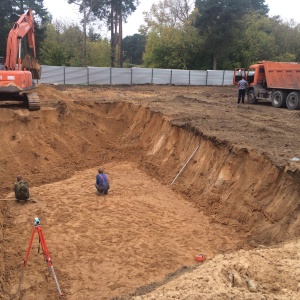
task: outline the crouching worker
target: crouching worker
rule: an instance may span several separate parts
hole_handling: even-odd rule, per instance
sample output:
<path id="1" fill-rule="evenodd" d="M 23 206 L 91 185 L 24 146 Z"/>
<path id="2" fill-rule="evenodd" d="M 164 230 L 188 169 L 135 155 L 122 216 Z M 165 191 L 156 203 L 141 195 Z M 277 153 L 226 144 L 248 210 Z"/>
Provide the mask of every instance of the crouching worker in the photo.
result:
<path id="1" fill-rule="evenodd" d="M 108 177 L 104 172 L 103 174 L 103 169 L 101 168 L 99 169 L 98 170 L 98 174 L 96 176 L 96 181 L 95 186 L 98 192 L 103 195 L 103 194 L 107 194 L 110 187 Z"/>
<path id="2" fill-rule="evenodd" d="M 14 189 L 16 201 L 22 200 L 26 201 L 28 200 L 30 196 L 29 193 L 29 189 L 28 184 L 27 182 L 22 180 L 22 176 L 20 174 L 18 177 L 17 175 L 17 180 L 14 184 Z"/>

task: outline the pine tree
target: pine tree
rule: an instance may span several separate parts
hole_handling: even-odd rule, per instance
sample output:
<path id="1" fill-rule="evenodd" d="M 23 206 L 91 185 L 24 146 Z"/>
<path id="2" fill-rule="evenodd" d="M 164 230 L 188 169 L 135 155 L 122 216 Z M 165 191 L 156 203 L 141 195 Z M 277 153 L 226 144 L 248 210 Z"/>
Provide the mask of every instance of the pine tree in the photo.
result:
<path id="1" fill-rule="evenodd" d="M 268 11 L 268 5 L 266 5 L 264 0 L 196 0 L 195 5 L 199 12 L 199 16 L 194 24 L 199 30 L 200 34 L 205 37 L 207 52 L 211 54 L 212 58 L 212 68 L 216 70 L 218 59 L 226 54 L 226 50 L 229 50 L 235 38 L 238 38 L 239 30 L 243 21 L 243 17 L 247 14 L 255 11 L 263 15 L 267 15 Z"/>

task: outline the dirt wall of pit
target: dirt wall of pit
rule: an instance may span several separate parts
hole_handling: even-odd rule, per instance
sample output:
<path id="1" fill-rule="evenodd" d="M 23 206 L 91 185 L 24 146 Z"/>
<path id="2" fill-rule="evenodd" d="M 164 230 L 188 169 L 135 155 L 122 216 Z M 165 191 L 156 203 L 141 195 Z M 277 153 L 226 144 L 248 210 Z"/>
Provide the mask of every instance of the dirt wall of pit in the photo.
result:
<path id="1" fill-rule="evenodd" d="M 1 172 L 0 179 L 2 199 L 10 190 L 17 174 L 21 174 L 34 186 L 61 180 L 72 176 L 75 171 L 102 165 L 109 162 L 127 160 L 138 162 L 139 166 L 149 174 L 169 185 L 187 161 L 195 149 L 199 146 L 197 151 L 173 185 L 174 189 L 185 197 L 216 222 L 238 229 L 245 238 L 245 245 L 272 244 L 299 236 L 299 191 L 300 173 L 289 166 L 279 167 L 273 164 L 264 154 L 251 151 L 203 134 L 188 124 L 176 124 L 160 113 L 146 108 L 128 103 L 112 103 L 102 104 L 91 102 L 70 102 L 58 101 L 53 105 L 36 112 L 28 112 L 24 110 L 1 110 L 1 127 L 0 131 L 2 138 L 0 166 Z M 0 231 L 0 239 L 3 239 L 3 227 L 8 216 L 5 213 L 6 202 L 1 200 Z M 1 268 L 1 285 L 3 284 L 4 270 Z M 1 254 L 0 266 L 5 259 Z"/>
<path id="2" fill-rule="evenodd" d="M 299 206 L 299 172 L 288 165 L 284 168 L 274 165 L 265 155 L 234 146 L 213 137 L 205 136 L 198 130 L 187 124 L 180 127 L 174 125 L 160 114 L 146 110 L 142 107 L 138 107 L 131 117 L 133 121 L 127 139 L 140 139 L 145 150 L 142 165 L 164 180 L 166 184 L 170 184 L 199 145 L 197 151 L 173 185 L 178 192 L 182 193 L 205 213 L 213 218 L 217 222 L 240 229 L 241 233 L 253 244 L 271 244 L 299 236 L 299 220 L 298 216 Z M 131 110 L 124 107 L 123 114 Z"/>

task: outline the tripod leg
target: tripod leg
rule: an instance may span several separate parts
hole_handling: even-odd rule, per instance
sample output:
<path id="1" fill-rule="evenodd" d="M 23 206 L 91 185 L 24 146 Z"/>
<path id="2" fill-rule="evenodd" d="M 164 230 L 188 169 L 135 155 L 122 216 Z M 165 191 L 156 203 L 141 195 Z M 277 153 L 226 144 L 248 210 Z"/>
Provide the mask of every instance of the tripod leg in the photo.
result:
<path id="1" fill-rule="evenodd" d="M 20 277 L 19 284 L 17 294 L 20 294 L 21 286 L 21 284 L 23 280 L 25 269 L 24 267 L 23 269 Z"/>
<path id="2" fill-rule="evenodd" d="M 58 282 L 54 269 L 53 264 L 51 267 L 52 274 L 54 278 L 58 292 L 61 297 L 63 295 Z"/>
<path id="3" fill-rule="evenodd" d="M 18 288 L 18 295 L 20 292 L 21 288 L 21 284 L 23 280 L 25 269 L 27 265 L 29 257 L 30 251 L 32 247 L 33 240 L 36 229 L 37 231 L 37 226 L 36 228 L 35 226 L 32 232 L 30 240 L 28 249 L 27 250 L 26 256 L 24 261 L 24 265 L 21 275 Z"/>
<path id="4" fill-rule="evenodd" d="M 38 232 L 40 240 L 44 255 L 45 255 L 46 260 L 49 271 L 49 273 L 51 269 L 51 272 L 55 281 L 56 285 L 58 291 L 60 296 L 62 296 L 63 295 L 58 282 L 54 269 L 48 248 L 46 244 L 46 241 L 43 234 L 42 229 L 40 226 L 38 229 Z"/>

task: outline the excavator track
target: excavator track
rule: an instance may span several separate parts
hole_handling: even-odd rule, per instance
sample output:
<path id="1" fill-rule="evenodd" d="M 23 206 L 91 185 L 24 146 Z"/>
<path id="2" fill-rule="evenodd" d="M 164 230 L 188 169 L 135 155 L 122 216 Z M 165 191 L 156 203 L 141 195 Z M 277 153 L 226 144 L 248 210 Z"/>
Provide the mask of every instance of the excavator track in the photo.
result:
<path id="1" fill-rule="evenodd" d="M 38 95 L 35 93 L 26 93 L 26 94 L 28 101 L 28 107 L 29 111 L 33 111 L 40 110 L 40 101 Z"/>

